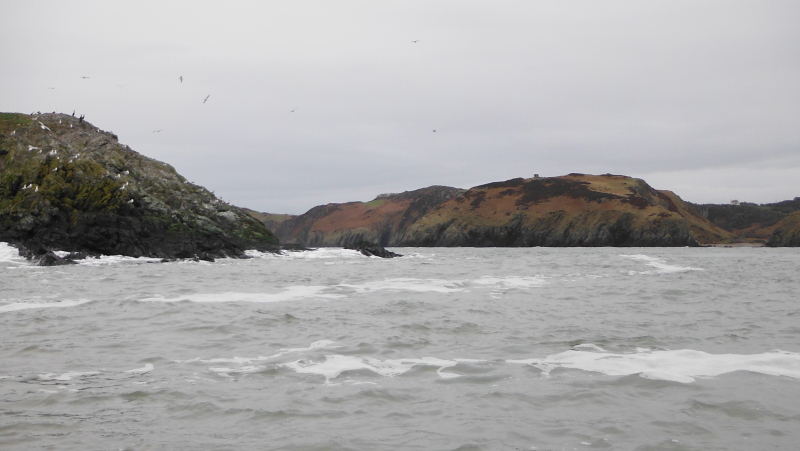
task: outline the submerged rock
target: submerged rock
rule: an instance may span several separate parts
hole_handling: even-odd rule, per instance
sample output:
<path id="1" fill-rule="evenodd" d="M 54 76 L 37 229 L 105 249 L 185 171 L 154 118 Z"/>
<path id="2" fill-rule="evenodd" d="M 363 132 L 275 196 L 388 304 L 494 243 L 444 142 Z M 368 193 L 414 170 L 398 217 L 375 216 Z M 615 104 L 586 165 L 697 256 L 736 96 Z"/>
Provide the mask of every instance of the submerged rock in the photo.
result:
<path id="1" fill-rule="evenodd" d="M 0 240 L 38 250 L 59 250 L 97 255 L 115 255 L 167 258 L 195 258 L 210 261 L 219 257 L 242 257 L 247 249 L 274 252 L 279 250 L 278 240 L 264 225 L 236 207 L 223 202 L 206 189 L 188 181 L 167 164 L 143 156 L 119 142 L 116 135 L 101 130 L 87 122 L 65 114 L 43 114 L 31 115 L 0 113 Z M 47 262 L 59 262 L 47 256 Z"/>
<path id="2" fill-rule="evenodd" d="M 384 258 L 402 257 L 402 255 L 389 251 L 383 247 L 374 243 L 366 241 L 361 241 L 345 246 L 345 249 L 359 250 L 364 256 L 374 256 Z"/>

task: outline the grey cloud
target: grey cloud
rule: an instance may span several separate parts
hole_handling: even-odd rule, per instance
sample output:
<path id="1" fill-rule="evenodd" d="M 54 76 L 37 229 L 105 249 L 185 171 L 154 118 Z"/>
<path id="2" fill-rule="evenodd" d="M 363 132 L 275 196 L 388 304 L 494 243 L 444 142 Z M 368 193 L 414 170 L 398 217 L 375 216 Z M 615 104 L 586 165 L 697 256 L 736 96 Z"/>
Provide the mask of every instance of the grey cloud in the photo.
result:
<path id="1" fill-rule="evenodd" d="M 800 4 L 793 2 L 567 2 L 339 2 L 301 1 L 288 3 L 242 2 L 227 6 L 216 2 L 110 4 L 106 2 L 14 4 L 0 6 L 0 54 L 10 69 L 0 74 L 0 97 L 5 111 L 79 111 L 145 155 L 169 162 L 195 182 L 202 183 L 234 203 L 264 211 L 297 213 L 326 202 L 370 199 L 381 192 L 409 190 L 437 183 L 464 187 L 536 173 L 558 175 L 573 172 L 612 172 L 644 177 L 695 202 L 726 201 L 725 190 L 709 190 L 702 174 L 735 190 L 750 189 L 752 201 L 773 201 L 800 195 L 796 177 L 775 178 L 800 165 L 800 30 Z M 729 185 L 727 174 L 734 174 L 748 186 Z"/>

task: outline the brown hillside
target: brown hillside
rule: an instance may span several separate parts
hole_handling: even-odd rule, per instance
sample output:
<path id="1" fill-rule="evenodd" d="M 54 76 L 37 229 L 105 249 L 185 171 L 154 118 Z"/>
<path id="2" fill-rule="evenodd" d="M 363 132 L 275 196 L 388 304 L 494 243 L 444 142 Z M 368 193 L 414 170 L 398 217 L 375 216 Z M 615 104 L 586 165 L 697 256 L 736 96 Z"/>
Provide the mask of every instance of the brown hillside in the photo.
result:
<path id="1" fill-rule="evenodd" d="M 441 205 L 410 228 L 400 242 L 406 245 L 451 246 L 689 246 L 723 241 L 729 238 L 729 233 L 714 226 L 672 192 L 655 190 L 642 180 L 623 176 L 572 174 L 560 177 L 529 179 L 516 179 L 479 186 L 468 190 L 464 195 Z"/>
<path id="2" fill-rule="evenodd" d="M 800 210 L 792 213 L 777 224 L 774 231 L 767 241 L 766 245 L 772 247 L 800 247 Z"/>
<path id="3" fill-rule="evenodd" d="M 296 243 L 308 246 L 345 246 L 363 240 L 387 245 L 406 228 L 428 213 L 430 209 L 454 197 L 464 191 L 457 188 L 438 186 L 429 187 L 403 193 L 382 195 L 369 202 L 353 202 L 342 204 L 330 204 L 313 208 L 303 215 L 290 218 L 276 225 L 274 231 L 281 241 L 288 243 Z"/>
<path id="4" fill-rule="evenodd" d="M 478 186 L 465 191 L 454 188 L 432 187 L 396 195 L 380 196 L 370 203 L 356 202 L 315 207 L 305 214 L 287 220 L 278 225 L 275 232 L 282 241 L 312 246 L 342 246 L 364 239 L 390 246 L 690 246 L 731 240 L 730 233 L 714 226 L 694 208 L 669 191 L 657 191 L 641 180 L 623 176 L 570 174 L 562 177 L 525 179 L 520 178 Z"/>

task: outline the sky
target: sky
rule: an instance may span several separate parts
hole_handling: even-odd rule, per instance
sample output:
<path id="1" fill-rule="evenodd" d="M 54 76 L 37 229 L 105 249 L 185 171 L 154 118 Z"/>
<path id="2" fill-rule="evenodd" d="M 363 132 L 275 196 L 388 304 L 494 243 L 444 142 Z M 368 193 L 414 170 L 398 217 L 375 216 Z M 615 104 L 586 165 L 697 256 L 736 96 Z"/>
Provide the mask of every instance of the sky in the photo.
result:
<path id="1" fill-rule="evenodd" d="M 205 186 L 230 203 L 264 212 L 299 214 L 323 203 L 372 200 L 376 195 L 438 185 L 464 188 L 519 177 L 614 173 L 641 178 L 657 189 L 670 189 L 686 200 L 699 203 L 776 202 L 800 195 L 800 1 L 785 1 L 640 1 L 390 1 L 56 1 L 2 0 L 0 12 L 0 112 L 74 112 L 144 155 L 169 163 L 192 182 Z"/>

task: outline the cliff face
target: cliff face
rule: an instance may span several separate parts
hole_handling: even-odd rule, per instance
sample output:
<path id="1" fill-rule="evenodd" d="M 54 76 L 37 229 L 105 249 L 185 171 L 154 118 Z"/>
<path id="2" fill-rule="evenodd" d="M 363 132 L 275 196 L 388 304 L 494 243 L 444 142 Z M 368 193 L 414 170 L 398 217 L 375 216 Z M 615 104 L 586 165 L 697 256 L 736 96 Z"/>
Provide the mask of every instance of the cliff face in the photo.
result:
<path id="1" fill-rule="evenodd" d="M 342 204 L 330 204 L 314 207 L 305 214 L 289 218 L 277 224 L 274 233 L 283 241 L 309 246 L 347 246 L 362 241 L 370 241 L 384 246 L 397 245 L 397 240 L 409 226 L 428 213 L 433 208 L 453 198 L 463 191 L 457 188 L 438 186 L 429 187 L 403 193 L 382 195 L 370 202 L 353 202 Z"/>
<path id="2" fill-rule="evenodd" d="M 774 231 L 767 241 L 766 245 L 770 247 L 800 247 L 800 211 L 793 212 L 777 224 Z"/>
<path id="3" fill-rule="evenodd" d="M 62 114 L 0 114 L 0 240 L 23 245 L 36 253 L 54 249 L 95 254 L 112 254 L 174 258 L 240 256 L 247 249 L 274 250 L 279 242 L 264 225 L 236 207 L 224 203 L 204 188 L 190 183 L 167 164 L 145 157 L 119 143 L 116 135 L 103 131 L 80 119 Z"/>
<path id="4" fill-rule="evenodd" d="M 368 203 L 331 204 L 317 207 L 278 226 L 277 235 L 283 240 L 311 246 L 343 246 L 362 239 L 378 242 L 385 246 L 693 246 L 730 239 L 730 234 L 708 222 L 698 211 L 671 192 L 655 190 L 641 180 L 623 176 L 571 174 L 567 176 L 535 179 L 516 179 L 483 185 L 464 191 L 453 188 L 433 187 L 387 197 L 380 197 Z"/>

